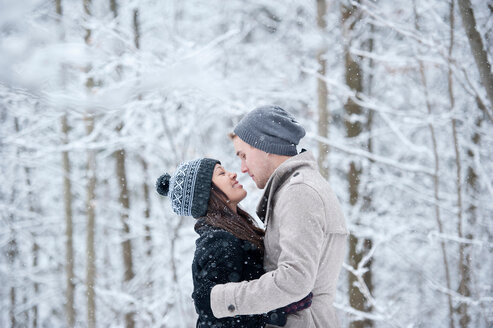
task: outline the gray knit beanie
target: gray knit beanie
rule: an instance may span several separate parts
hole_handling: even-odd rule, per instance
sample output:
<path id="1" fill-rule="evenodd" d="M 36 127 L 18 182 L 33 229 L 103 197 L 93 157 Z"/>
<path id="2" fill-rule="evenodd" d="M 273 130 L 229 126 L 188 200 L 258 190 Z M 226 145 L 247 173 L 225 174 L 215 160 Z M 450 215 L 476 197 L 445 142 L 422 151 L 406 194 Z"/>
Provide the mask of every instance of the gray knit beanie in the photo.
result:
<path id="1" fill-rule="evenodd" d="M 190 216 L 197 218 L 205 215 L 207 211 L 212 183 L 212 178 L 215 165 L 221 162 L 217 160 L 208 158 L 203 158 L 181 163 L 172 177 L 167 172 L 158 178 L 156 184 L 156 189 L 158 193 L 164 196 L 169 196 L 171 201 L 173 211 L 179 215 Z"/>
<path id="2" fill-rule="evenodd" d="M 292 156 L 297 154 L 296 146 L 305 135 L 305 130 L 290 113 L 278 106 L 264 106 L 255 109 L 250 112 L 244 117 L 240 121 L 234 129 L 234 133 L 242 140 L 252 146 L 265 152 L 274 154 Z"/>

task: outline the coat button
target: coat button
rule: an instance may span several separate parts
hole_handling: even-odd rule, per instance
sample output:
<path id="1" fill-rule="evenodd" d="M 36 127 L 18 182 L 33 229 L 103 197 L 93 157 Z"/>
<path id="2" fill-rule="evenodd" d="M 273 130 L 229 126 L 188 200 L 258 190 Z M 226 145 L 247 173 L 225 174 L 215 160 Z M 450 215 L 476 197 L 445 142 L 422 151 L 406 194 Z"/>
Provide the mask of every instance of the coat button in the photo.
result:
<path id="1" fill-rule="evenodd" d="M 235 310 L 235 306 L 231 304 L 228 306 L 228 310 L 231 312 L 234 312 Z"/>

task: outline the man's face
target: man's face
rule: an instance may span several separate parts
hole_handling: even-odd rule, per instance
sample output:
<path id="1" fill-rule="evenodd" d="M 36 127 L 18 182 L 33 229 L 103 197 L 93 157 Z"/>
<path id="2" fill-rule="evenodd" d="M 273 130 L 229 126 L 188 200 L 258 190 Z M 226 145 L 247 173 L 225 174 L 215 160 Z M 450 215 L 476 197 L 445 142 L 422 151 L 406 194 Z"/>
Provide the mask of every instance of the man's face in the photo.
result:
<path id="1" fill-rule="evenodd" d="M 265 186 L 273 171 L 270 169 L 270 165 L 267 153 L 251 146 L 239 138 L 240 137 L 235 136 L 233 140 L 234 147 L 237 155 L 241 161 L 241 173 L 248 173 L 254 181 L 259 189 L 263 189 Z"/>

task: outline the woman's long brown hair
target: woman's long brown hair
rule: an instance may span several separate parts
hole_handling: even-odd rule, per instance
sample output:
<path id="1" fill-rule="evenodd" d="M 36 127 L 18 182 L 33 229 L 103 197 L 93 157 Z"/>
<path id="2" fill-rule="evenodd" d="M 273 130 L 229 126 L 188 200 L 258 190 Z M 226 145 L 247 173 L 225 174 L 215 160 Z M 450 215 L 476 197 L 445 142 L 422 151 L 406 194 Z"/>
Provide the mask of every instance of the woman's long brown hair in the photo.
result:
<path id="1" fill-rule="evenodd" d="M 211 226 L 219 228 L 228 231 L 238 238 L 244 240 L 249 241 L 259 248 L 262 252 L 264 248 L 263 240 L 264 236 L 264 231 L 255 225 L 254 220 L 247 212 L 238 207 L 236 213 L 230 209 L 227 203 L 228 200 L 226 194 L 213 183 L 212 184 L 210 196 L 207 212 L 205 216 L 199 219 L 195 226 L 195 231 L 201 228 L 205 223 Z"/>

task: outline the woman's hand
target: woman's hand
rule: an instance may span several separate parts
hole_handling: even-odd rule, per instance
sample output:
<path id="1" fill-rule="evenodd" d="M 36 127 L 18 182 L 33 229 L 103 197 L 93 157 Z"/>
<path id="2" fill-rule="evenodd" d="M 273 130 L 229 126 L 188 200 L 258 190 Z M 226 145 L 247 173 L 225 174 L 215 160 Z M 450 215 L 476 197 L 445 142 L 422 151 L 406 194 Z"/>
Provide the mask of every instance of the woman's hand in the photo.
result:
<path id="1" fill-rule="evenodd" d="M 266 314 L 266 323 L 272 325 L 281 326 L 281 327 L 285 325 L 287 320 L 287 315 L 292 314 L 310 307 L 312 303 L 313 294 L 311 291 L 307 296 L 299 301 L 290 304 L 284 307 L 270 312 Z"/>
<path id="2" fill-rule="evenodd" d="M 305 309 L 310 307 L 312 303 L 313 294 L 311 291 L 306 297 L 299 301 L 292 303 L 288 305 L 284 308 L 283 309 L 287 314 L 291 314 Z"/>

